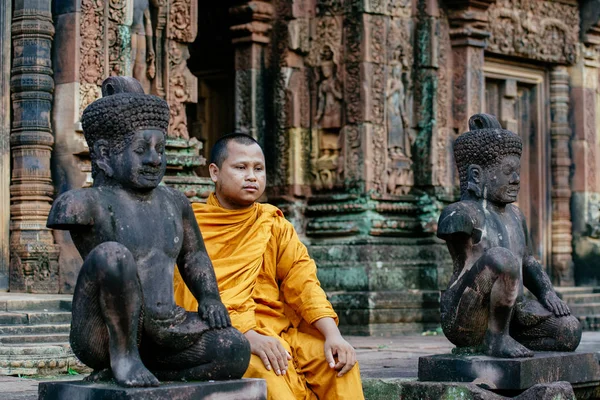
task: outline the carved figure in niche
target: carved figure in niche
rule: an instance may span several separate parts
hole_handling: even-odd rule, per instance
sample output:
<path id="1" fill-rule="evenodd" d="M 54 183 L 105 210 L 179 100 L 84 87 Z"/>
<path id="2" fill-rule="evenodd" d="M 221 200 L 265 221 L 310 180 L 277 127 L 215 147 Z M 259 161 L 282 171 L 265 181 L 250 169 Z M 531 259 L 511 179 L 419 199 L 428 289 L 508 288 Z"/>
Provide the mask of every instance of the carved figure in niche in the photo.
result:
<path id="1" fill-rule="evenodd" d="M 396 55 L 391 66 L 391 73 L 387 82 L 386 97 L 387 124 L 388 134 L 388 146 L 394 149 L 394 153 L 403 155 L 406 159 L 411 157 L 411 143 L 409 133 L 409 123 L 407 114 L 406 99 L 406 93 L 407 79 L 406 75 L 408 67 L 405 58 L 402 54 L 402 48 L 395 50 Z"/>
<path id="2" fill-rule="evenodd" d="M 143 88 L 146 93 L 150 93 L 151 83 L 155 77 L 156 69 L 155 61 L 156 57 L 153 38 L 154 34 L 149 0 L 134 0 L 133 20 L 131 28 L 132 61 L 133 67 L 133 77 L 141 83 Z M 152 7 L 158 7 L 157 0 L 152 0 Z"/>
<path id="3" fill-rule="evenodd" d="M 240 378 L 246 370 L 250 356 L 250 347 L 244 336 L 231 326 L 229 315 L 220 298 L 214 271 L 189 202 L 183 193 L 165 186 L 158 186 L 166 170 L 165 140 L 169 119 L 169 105 L 158 97 L 144 94 L 140 83 L 130 77 L 109 77 L 102 84 L 103 97 L 87 107 L 82 116 L 83 133 L 90 149 L 94 182 L 92 187 L 65 192 L 54 201 L 47 224 L 51 228 L 69 230 L 74 242 L 84 261 L 74 292 L 70 341 L 72 349 L 79 359 L 95 371 L 88 379 L 92 381 L 114 378 L 118 384 L 125 386 L 157 386 L 160 380 L 195 380 Z M 175 263 L 188 287 L 199 302 L 198 312 L 187 312 L 174 304 L 173 278 Z"/>
<path id="4" fill-rule="evenodd" d="M 321 76 L 321 80 L 318 86 L 317 97 L 317 113 L 315 118 L 318 126 L 323 129 L 341 129 L 342 102 L 343 96 L 341 83 L 337 76 L 337 67 L 333 59 L 333 52 L 329 46 L 325 46 L 321 54 L 321 62 L 320 66 Z"/>
<path id="5" fill-rule="evenodd" d="M 321 54 L 321 61 L 320 65 L 321 77 L 317 92 L 317 111 L 315 119 L 320 132 L 320 155 L 316 162 L 317 175 L 315 185 L 316 189 L 332 189 L 341 177 L 343 167 L 343 163 L 340 159 L 341 145 L 339 141 L 339 131 L 342 125 L 342 102 L 343 96 L 341 83 L 337 76 L 337 67 L 334 61 L 333 52 L 329 46 L 325 46 Z"/>
<path id="6" fill-rule="evenodd" d="M 478 114 L 471 117 L 469 123 L 470 131 L 458 137 L 453 147 L 460 178 L 461 200 L 445 208 L 440 216 L 437 235 L 445 240 L 454 262 L 454 270 L 448 289 L 442 294 L 441 303 L 442 328 L 447 338 L 458 347 L 475 347 L 488 355 L 500 357 L 531 357 L 534 351 L 575 351 L 581 339 L 581 326 L 564 302 L 558 297 L 540 263 L 534 258 L 524 216 L 519 208 L 511 203 L 516 202 L 520 183 L 520 158 L 523 145 L 519 136 L 502 128 L 495 117 L 487 114 Z M 525 286 L 537 299 L 526 298 L 522 293 Z"/>
<path id="7" fill-rule="evenodd" d="M 413 140 L 410 134 L 410 127 L 406 104 L 408 81 L 408 65 L 401 46 L 394 51 L 393 58 L 390 64 L 391 72 L 387 82 L 386 95 L 386 117 L 388 136 L 388 154 L 392 166 L 388 172 L 387 191 L 392 194 L 401 195 L 408 193 L 414 181 L 411 158 L 411 148 Z"/>

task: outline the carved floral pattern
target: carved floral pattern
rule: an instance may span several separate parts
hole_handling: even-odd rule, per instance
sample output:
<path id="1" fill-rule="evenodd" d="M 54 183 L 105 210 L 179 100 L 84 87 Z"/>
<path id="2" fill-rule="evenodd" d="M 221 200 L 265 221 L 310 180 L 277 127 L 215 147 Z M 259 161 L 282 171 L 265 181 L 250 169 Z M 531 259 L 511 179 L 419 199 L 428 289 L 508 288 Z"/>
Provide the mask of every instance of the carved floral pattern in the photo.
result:
<path id="1" fill-rule="evenodd" d="M 577 4 L 568 4 L 556 1 L 506 0 L 499 0 L 488 8 L 488 18 L 490 22 L 491 36 L 488 43 L 487 51 L 514 56 L 518 56 L 550 62 L 571 64 L 575 62 L 577 51 L 579 28 L 579 10 Z"/>

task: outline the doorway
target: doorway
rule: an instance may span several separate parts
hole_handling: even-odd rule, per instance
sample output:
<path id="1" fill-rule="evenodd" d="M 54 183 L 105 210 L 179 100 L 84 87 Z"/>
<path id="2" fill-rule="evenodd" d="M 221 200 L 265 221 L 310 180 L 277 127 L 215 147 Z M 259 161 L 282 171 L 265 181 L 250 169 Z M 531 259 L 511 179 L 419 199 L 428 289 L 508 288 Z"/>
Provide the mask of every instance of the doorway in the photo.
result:
<path id="1" fill-rule="evenodd" d="M 190 58 L 188 62 L 189 69 L 198 79 L 198 103 L 188 105 L 187 112 L 190 137 L 194 137 L 203 143 L 202 155 L 207 159 L 206 165 L 198 168 L 196 172 L 202 177 L 208 177 L 208 167 L 210 151 L 216 141 L 220 136 L 234 131 L 234 95 L 235 83 L 234 52 L 229 29 L 231 25 L 229 13 L 229 8 L 234 4 L 234 0 L 223 0 L 218 2 L 214 1 L 200 1 L 198 5 L 198 32 L 195 42 L 190 45 Z"/>
<path id="2" fill-rule="evenodd" d="M 502 126 L 520 135 L 523 141 L 523 153 L 521 159 L 521 187 L 517 204 L 524 213 L 532 242 L 534 256 L 548 269 L 550 261 L 551 237 L 551 222 L 550 163 L 551 146 L 548 129 L 549 119 L 547 73 L 543 70 L 507 64 L 487 59 L 484 65 L 485 83 L 484 111 L 496 115 Z"/>

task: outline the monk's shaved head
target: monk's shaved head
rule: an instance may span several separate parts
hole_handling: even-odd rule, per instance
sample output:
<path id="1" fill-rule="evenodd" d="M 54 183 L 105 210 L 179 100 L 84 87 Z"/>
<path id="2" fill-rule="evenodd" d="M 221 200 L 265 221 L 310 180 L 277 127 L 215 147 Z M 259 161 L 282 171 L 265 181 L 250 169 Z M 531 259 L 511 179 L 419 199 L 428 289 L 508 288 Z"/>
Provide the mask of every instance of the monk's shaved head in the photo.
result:
<path id="1" fill-rule="evenodd" d="M 223 136 L 217 140 L 211 151 L 210 158 L 210 163 L 213 163 L 217 165 L 217 167 L 221 168 L 223 163 L 228 156 L 227 146 L 230 141 L 245 145 L 250 145 L 257 144 L 260 148 L 260 144 L 251 136 L 247 134 L 239 132 L 235 132 Z"/>

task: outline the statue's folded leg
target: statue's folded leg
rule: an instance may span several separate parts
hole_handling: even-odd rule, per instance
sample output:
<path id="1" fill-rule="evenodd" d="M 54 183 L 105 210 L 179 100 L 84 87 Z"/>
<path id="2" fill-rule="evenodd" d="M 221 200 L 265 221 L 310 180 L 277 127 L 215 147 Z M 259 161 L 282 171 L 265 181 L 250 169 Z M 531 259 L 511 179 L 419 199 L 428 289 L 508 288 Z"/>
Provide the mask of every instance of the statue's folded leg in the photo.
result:
<path id="1" fill-rule="evenodd" d="M 581 339 L 582 331 L 581 325 L 578 319 L 572 315 L 559 317 L 552 315 L 534 325 L 527 326 L 521 323 L 516 318 L 511 322 L 510 331 L 510 335 L 516 340 L 528 348 L 535 351 L 574 351 L 577 347 Z M 526 300 L 532 302 L 538 300 Z M 539 307 L 544 307 L 540 303 Z"/>
<path id="2" fill-rule="evenodd" d="M 124 246 L 116 242 L 105 242 L 93 249 L 86 258 L 79 275 L 74 294 L 70 340 L 73 351 L 80 360 L 97 371 L 110 367 L 117 382 L 125 386 L 151 386 L 158 385 L 158 381 L 143 365 L 138 351 L 140 316 L 142 305 L 142 295 L 137 273 L 137 266 L 130 251 Z"/>
<path id="3" fill-rule="evenodd" d="M 512 311 L 518 294 L 521 263 L 508 249 L 497 247 L 490 249 L 461 276 L 457 280 L 442 296 L 442 327 L 446 336 L 451 342 L 460 347 L 483 346 L 482 350 L 490 355 L 502 357 L 520 357 L 533 355 L 529 351 L 509 337 L 509 327 Z"/>
<path id="4" fill-rule="evenodd" d="M 246 370 L 250 359 L 250 346 L 244 335 L 234 328 L 227 328 L 223 329 L 215 329 L 204 332 L 196 343 L 188 348 L 181 351 L 170 351 L 166 349 L 158 349 L 142 345 L 142 352 L 144 361 L 158 378 L 162 380 L 214 380 L 237 379 L 242 377 Z"/>

